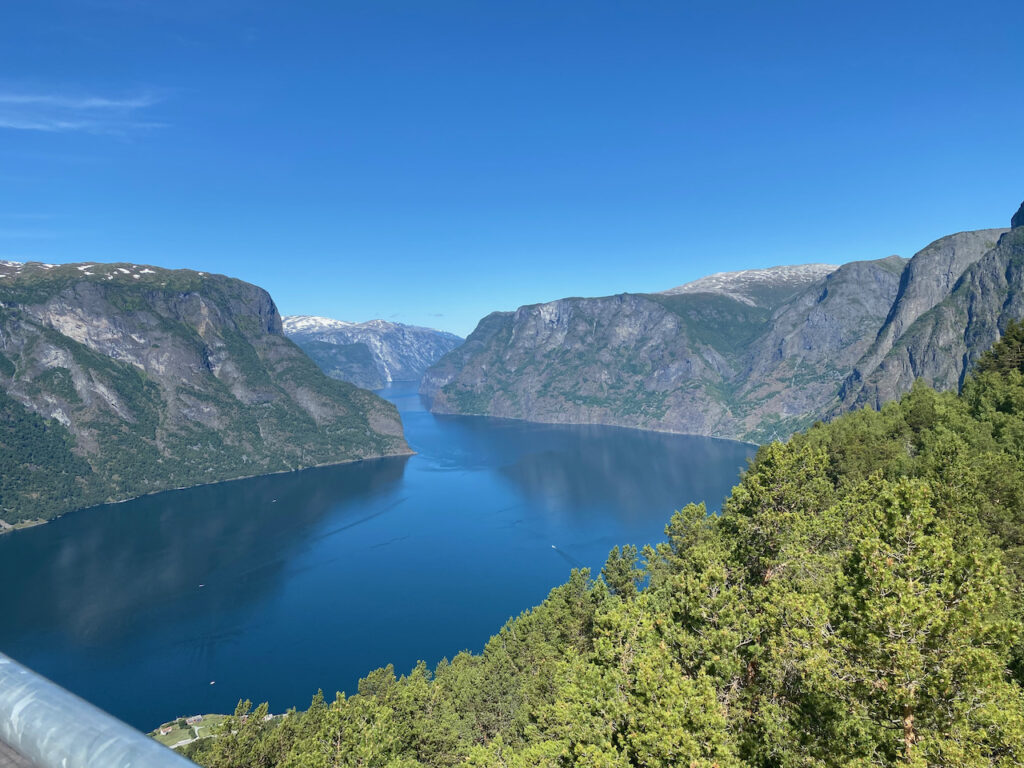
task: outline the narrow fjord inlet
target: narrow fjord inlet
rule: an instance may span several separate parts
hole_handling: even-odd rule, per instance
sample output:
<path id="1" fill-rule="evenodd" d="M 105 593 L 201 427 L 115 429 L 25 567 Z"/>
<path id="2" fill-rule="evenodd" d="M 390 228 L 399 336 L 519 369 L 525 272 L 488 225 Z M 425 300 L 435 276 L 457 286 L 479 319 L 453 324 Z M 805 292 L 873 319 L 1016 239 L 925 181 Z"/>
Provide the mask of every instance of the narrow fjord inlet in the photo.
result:
<path id="1" fill-rule="evenodd" d="M 401 384 L 381 393 L 399 407 L 408 441 L 417 454 L 173 491 L 74 513 L 46 525 L 0 538 L 0 648 L 15 658 L 144 731 L 178 715 L 232 711 L 240 696 L 270 702 L 273 711 L 306 706 L 316 689 L 354 691 L 358 678 L 388 662 L 405 672 L 421 658 L 431 665 L 466 648 L 477 652 L 506 619 L 538 603 L 576 567 L 599 569 L 613 545 L 659 541 L 671 512 L 692 500 L 718 508 L 754 450 L 744 443 L 603 427 L 551 426 L 476 417 L 438 417 L 424 410 L 414 384 Z"/>
<path id="2" fill-rule="evenodd" d="M 37 0 L 2 4 L 0 102 L 0 768 L 1022 768 L 1024 764 L 1024 205 L 1021 201 L 1024 46 L 1023 0 L 952 2 L 270 2 L 266 0 Z"/>

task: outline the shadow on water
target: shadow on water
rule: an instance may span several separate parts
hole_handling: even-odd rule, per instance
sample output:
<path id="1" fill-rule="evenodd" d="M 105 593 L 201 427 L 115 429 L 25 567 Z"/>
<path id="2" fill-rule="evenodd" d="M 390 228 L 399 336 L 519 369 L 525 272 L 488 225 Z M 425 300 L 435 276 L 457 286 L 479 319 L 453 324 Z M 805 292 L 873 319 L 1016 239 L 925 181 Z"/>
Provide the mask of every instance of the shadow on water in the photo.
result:
<path id="1" fill-rule="evenodd" d="M 549 425 L 481 417 L 433 416 L 445 441 L 444 448 L 425 441 L 422 449 L 429 455 L 435 455 L 442 464 L 451 462 L 459 467 L 495 468 L 521 491 L 530 506 L 590 516 L 595 507 L 615 510 L 616 516 L 647 515 L 658 509 L 667 523 L 669 514 L 690 502 L 706 502 L 709 511 L 717 513 L 728 491 L 757 449 L 749 444 L 710 438 L 589 425 Z"/>
<path id="2" fill-rule="evenodd" d="M 547 425 L 473 417 L 438 417 L 426 411 L 413 385 L 404 384 L 382 393 L 398 404 L 414 456 L 357 463 L 170 492 L 71 514 L 53 523 L 0 538 L 0 649 L 79 694 L 145 730 L 178 715 L 231 710 L 240 697 L 269 701 L 274 711 L 307 704 L 314 691 L 353 690 L 360 675 L 389 662 L 406 671 L 420 658 L 432 664 L 465 648 L 477 650 L 507 618 L 537 603 L 575 567 L 599 569 L 612 545 L 657 542 L 673 510 L 702 499 L 715 510 L 754 451 L 750 445 L 605 427 Z"/>
<path id="3" fill-rule="evenodd" d="M 553 545 L 552 548 L 559 557 L 569 564 L 570 567 L 576 569 L 585 568 L 586 564 L 562 550 Z"/>
<path id="4" fill-rule="evenodd" d="M 86 645 L 98 645 L 145 622 L 146 615 L 155 610 L 194 609 L 190 602 L 201 588 L 205 611 L 236 610 L 245 603 L 262 600 L 261 591 L 274 587 L 278 573 L 293 556 L 295 547 L 305 544 L 310 528 L 342 500 L 351 508 L 341 518 L 359 515 L 358 501 L 393 489 L 401 480 L 409 457 L 397 457 L 235 481 L 148 496 L 123 504 L 108 505 L 73 513 L 44 526 L 0 537 L 0 584 L 25 584 L 32 588 L 0 595 L 0 647 L 14 654 L 23 646 L 25 635 L 44 630 Z M 355 519 L 337 530 L 359 524 Z"/>
<path id="5" fill-rule="evenodd" d="M 647 515 L 651 509 L 675 510 L 690 502 L 704 501 L 712 512 L 718 511 L 724 498 L 723 491 L 745 466 L 751 453 L 750 446 L 733 442 L 615 428 L 582 426 L 574 427 L 558 436 L 557 444 L 545 450 L 529 453 L 502 469 L 503 475 L 521 488 L 524 495 L 534 503 L 576 512 L 597 506 L 615 508 L 621 515 Z"/>

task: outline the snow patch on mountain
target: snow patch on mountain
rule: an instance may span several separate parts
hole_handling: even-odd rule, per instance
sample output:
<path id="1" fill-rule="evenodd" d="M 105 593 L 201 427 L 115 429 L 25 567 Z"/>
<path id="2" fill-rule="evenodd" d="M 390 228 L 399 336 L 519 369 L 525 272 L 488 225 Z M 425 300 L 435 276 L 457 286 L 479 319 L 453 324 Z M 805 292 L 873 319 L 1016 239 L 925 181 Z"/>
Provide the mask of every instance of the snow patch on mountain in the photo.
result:
<path id="1" fill-rule="evenodd" d="M 359 323 L 340 320 L 321 316 L 305 315 L 283 316 L 283 327 L 286 334 L 311 333 L 326 333 L 337 330 L 342 330 L 348 332 L 371 331 L 384 332 L 403 332 L 420 331 L 438 334 L 454 338 L 461 338 L 449 333 L 431 328 L 392 322 L 380 319 L 374 319 Z"/>
<path id="2" fill-rule="evenodd" d="M 282 321 L 285 334 L 326 332 L 331 330 L 352 328 L 358 324 L 320 316 L 303 315 L 283 316 Z"/>
<path id="3" fill-rule="evenodd" d="M 760 289 L 779 287 L 802 287 L 822 279 L 838 269 L 837 265 L 813 263 L 808 264 L 716 273 L 662 292 L 663 295 L 674 295 L 691 293 L 714 293 L 727 296 L 748 305 L 754 306 L 758 302 L 753 294 Z"/>
<path id="4" fill-rule="evenodd" d="M 453 334 L 433 329 L 391 322 L 379 319 L 358 323 L 311 315 L 298 315 L 283 317 L 283 331 L 306 350 L 328 375 L 352 381 L 365 380 L 365 372 L 352 370 L 349 375 L 334 366 L 338 357 L 327 355 L 326 350 L 314 350 L 306 342 L 317 342 L 341 346 L 360 344 L 367 346 L 382 381 L 418 381 L 426 369 L 449 351 L 460 345 L 464 339 Z"/>

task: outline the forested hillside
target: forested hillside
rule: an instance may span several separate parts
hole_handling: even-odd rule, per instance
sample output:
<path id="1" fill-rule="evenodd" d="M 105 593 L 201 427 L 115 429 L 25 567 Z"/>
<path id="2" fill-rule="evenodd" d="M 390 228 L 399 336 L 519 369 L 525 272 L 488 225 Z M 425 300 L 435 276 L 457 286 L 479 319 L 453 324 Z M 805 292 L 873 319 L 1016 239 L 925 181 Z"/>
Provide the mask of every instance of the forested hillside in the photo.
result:
<path id="1" fill-rule="evenodd" d="M 74 509 L 172 488 L 371 457 L 409 453 L 396 408 L 374 395 L 328 377 L 282 333 L 280 314 L 268 293 L 254 285 L 220 275 L 129 264 L 49 264 L 0 262 L 0 520 L 9 523 L 52 518 Z"/>
<path id="2" fill-rule="evenodd" d="M 310 710 L 265 722 L 266 707 L 243 702 L 220 736 L 189 745 L 190 755 L 205 766 L 657 766 L 1020 765 L 1024 758 L 1024 628 L 1020 586 L 1024 577 L 1024 327 L 1011 325 L 958 395 L 935 392 L 922 384 L 879 411 L 860 411 L 761 450 L 718 516 L 707 517 L 703 506 L 690 505 L 675 514 L 666 528 L 666 541 L 638 552 L 629 547 L 613 550 L 599 577 L 578 570 L 542 604 L 512 620 L 476 655 L 462 653 L 430 670 L 422 664 L 397 680 L 391 667 L 368 674 L 354 696 L 314 697 Z"/>

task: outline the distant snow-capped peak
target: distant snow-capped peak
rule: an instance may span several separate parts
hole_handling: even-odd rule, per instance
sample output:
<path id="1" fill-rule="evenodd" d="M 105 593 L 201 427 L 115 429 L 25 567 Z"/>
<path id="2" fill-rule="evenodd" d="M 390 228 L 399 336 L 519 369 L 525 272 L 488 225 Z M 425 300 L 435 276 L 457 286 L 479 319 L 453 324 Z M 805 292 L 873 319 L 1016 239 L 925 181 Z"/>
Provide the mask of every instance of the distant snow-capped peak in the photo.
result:
<path id="1" fill-rule="evenodd" d="M 785 285 L 797 287 L 818 281 L 838 269 L 837 265 L 815 263 L 811 264 L 785 266 L 716 273 L 662 292 L 663 295 L 675 295 L 689 293 L 715 293 L 728 296 L 749 305 L 757 303 L 748 293 L 760 287 Z"/>
<path id="2" fill-rule="evenodd" d="M 404 330 L 437 333 L 458 338 L 451 334 L 436 329 L 393 322 L 381 319 L 374 319 L 359 323 L 344 321 L 320 316 L 300 315 L 282 317 L 283 330 L 287 334 L 328 333 L 332 331 L 343 331 L 356 332 L 360 331 L 397 332 Z"/>
<path id="3" fill-rule="evenodd" d="M 299 315 L 297 316 L 283 316 L 282 321 L 285 332 L 290 333 L 315 332 L 353 328 L 359 324 L 320 316 Z"/>

